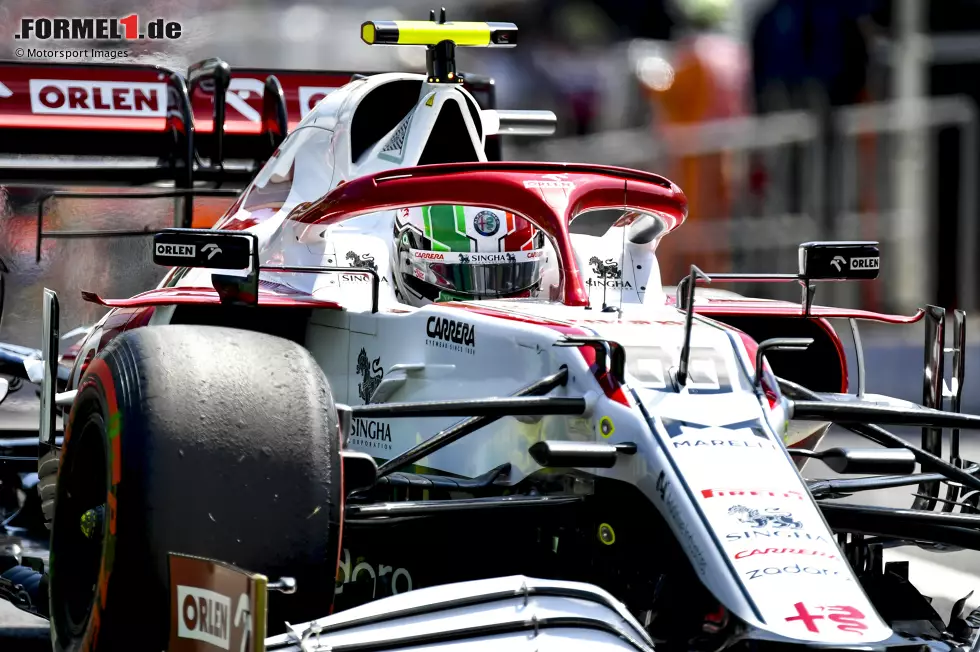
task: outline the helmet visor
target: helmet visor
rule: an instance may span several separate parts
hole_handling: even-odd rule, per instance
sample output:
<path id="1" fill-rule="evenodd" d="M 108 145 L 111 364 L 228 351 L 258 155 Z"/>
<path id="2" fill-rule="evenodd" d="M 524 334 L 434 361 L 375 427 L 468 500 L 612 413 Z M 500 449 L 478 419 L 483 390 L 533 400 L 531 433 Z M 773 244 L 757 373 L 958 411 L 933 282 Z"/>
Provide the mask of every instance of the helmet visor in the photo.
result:
<path id="1" fill-rule="evenodd" d="M 512 252 L 482 253 L 440 252 L 414 249 L 409 249 L 408 254 L 413 276 L 445 291 L 474 296 L 506 296 L 529 289 L 540 281 L 542 264 L 546 262 L 545 249 Z"/>

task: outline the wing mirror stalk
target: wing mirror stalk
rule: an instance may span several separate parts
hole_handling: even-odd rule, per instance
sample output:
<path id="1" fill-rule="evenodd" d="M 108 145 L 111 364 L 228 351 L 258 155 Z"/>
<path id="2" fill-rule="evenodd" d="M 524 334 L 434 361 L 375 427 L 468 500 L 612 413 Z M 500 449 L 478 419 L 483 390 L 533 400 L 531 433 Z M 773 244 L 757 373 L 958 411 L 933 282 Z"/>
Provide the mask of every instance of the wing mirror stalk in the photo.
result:
<path id="1" fill-rule="evenodd" d="M 571 468 L 575 467 L 590 468 L 613 468 L 621 454 L 630 455 L 636 454 L 637 448 L 634 443 L 610 444 L 597 442 L 553 441 L 540 441 L 529 447 L 529 453 L 536 462 L 543 467 L 558 468 Z"/>
<path id="2" fill-rule="evenodd" d="M 763 373 L 764 355 L 769 351 L 805 351 L 815 341 L 811 338 L 772 338 L 763 341 L 758 346 L 756 354 L 755 367 L 755 379 L 754 381 L 757 392 L 761 392 L 761 384 Z"/>
<path id="3" fill-rule="evenodd" d="M 904 449 L 865 449 L 843 448 L 838 447 L 819 452 L 802 449 L 789 449 L 790 454 L 823 461 L 831 470 L 841 474 L 876 474 L 901 475 L 910 474 L 915 471 L 916 459 L 912 452 Z"/>

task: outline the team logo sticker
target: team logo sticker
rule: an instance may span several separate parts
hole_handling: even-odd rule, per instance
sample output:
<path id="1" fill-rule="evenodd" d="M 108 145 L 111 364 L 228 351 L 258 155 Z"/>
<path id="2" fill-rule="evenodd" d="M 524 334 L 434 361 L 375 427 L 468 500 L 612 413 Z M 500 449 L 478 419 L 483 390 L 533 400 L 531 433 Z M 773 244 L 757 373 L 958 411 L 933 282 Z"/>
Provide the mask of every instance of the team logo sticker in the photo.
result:
<path id="1" fill-rule="evenodd" d="M 734 517 L 741 523 L 749 525 L 757 529 L 770 527 L 774 528 L 793 529 L 797 530 L 803 527 L 802 522 L 796 519 L 791 512 L 777 508 L 754 509 L 743 505 L 734 505 L 728 509 L 728 514 Z"/>
<path id="2" fill-rule="evenodd" d="M 474 218 L 473 225 L 477 232 L 482 235 L 487 237 L 492 236 L 498 232 L 500 227 L 500 220 L 494 212 L 490 211 L 480 211 Z"/>
<path id="3" fill-rule="evenodd" d="M 371 360 L 365 349 L 362 346 L 357 360 L 356 373 L 361 376 L 361 381 L 358 385 L 358 395 L 366 405 L 367 404 L 382 381 L 384 373 L 380 360 L 380 356 Z"/>
<path id="4" fill-rule="evenodd" d="M 346 260 L 350 261 L 350 267 L 371 269 L 377 271 L 378 267 L 371 254 L 359 254 L 353 251 L 348 251 L 345 257 Z"/>

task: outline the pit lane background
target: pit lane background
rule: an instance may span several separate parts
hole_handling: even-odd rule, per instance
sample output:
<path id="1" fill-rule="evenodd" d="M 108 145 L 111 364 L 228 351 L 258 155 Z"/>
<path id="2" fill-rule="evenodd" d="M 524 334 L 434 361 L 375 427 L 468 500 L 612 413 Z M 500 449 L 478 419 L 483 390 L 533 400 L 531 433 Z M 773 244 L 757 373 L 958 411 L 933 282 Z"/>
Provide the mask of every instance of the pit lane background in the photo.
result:
<path id="1" fill-rule="evenodd" d="M 152 264 L 148 238 L 85 240 L 44 240 L 41 261 L 35 262 L 36 191 L 12 191 L 0 205 L 0 256 L 10 269 L 0 341 L 34 347 L 40 346 L 40 301 L 44 286 L 58 290 L 62 309 L 61 333 L 96 322 L 104 313 L 104 308 L 81 301 L 80 290 L 92 290 L 106 297 L 125 297 L 154 287 L 164 271 Z M 868 375 L 868 391 L 914 400 L 921 400 L 923 326 L 887 326 L 866 324 L 862 328 Z M 45 230 L 76 229 L 162 228 L 172 224 L 172 206 L 169 200 L 64 200 L 53 201 L 45 219 Z M 980 587 L 980 552 L 934 553 L 908 547 L 885 552 L 886 561 L 911 559 L 911 580 L 924 594 L 934 597 L 934 605 L 945 619 L 954 601 Z M 0 649 L 41 650 L 49 648 L 47 623 L 0 602 Z M 37 422 L 37 401 L 34 387 L 26 385 L 0 405 L 0 430 L 33 427 Z M 980 349 L 974 345 L 968 348 L 964 409 L 976 413 L 980 411 Z M 909 508 L 912 488 L 865 493 L 844 500 L 851 502 Z M 0 548 L 17 545 L 29 553 L 45 556 L 45 543 L 0 533 Z M 820 448 L 866 445 L 860 437 L 835 430 L 828 435 Z M 961 445 L 966 459 L 980 460 L 980 441 L 975 433 L 965 432 Z M 228 202 L 223 199 L 198 200 L 198 214 L 219 214 Z M 809 462 L 807 477 L 831 477 L 835 475 L 817 462 Z M 836 325 L 848 349 L 851 344 L 845 323 Z M 976 342 L 980 331 L 971 321 L 968 342 Z M 910 428 L 903 433 L 911 442 L 919 441 L 919 432 Z M 980 605 L 979 594 L 968 601 L 969 607 Z M 671 247 L 669 237 L 661 246 Z M 851 378 L 856 378 L 852 362 Z"/>

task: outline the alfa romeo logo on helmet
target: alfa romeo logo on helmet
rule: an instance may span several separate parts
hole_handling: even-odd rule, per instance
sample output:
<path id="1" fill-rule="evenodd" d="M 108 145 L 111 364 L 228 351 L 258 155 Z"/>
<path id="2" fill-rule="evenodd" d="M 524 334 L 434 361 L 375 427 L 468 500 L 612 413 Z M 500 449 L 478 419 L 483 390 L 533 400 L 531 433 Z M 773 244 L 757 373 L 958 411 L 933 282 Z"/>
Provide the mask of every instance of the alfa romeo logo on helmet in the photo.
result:
<path id="1" fill-rule="evenodd" d="M 491 236 L 497 233 L 500 227 L 500 220 L 496 214 L 491 211 L 480 211 L 474 218 L 474 227 L 482 236 Z"/>

